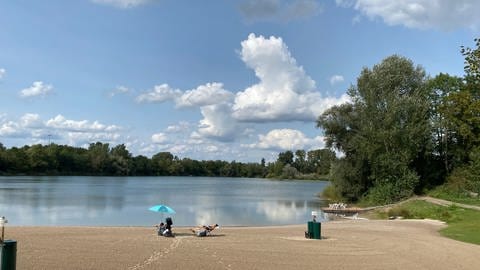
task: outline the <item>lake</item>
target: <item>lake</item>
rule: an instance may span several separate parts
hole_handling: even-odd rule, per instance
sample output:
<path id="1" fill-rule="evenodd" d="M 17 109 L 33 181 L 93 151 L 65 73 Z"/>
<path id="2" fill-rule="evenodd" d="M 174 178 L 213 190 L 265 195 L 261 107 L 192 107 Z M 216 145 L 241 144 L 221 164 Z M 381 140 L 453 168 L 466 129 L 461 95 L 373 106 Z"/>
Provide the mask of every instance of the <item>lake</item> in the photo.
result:
<path id="1" fill-rule="evenodd" d="M 311 210 L 319 211 L 326 203 L 315 196 L 327 186 L 329 182 L 319 181 L 297 181 L 242 178 L 180 177 L 72 177 L 58 176 L 54 177 L 16 176 L 14 177 L 0 177 L 0 216 L 5 216 L 9 221 L 9 226 L 39 225 L 47 226 L 150 226 L 157 223 L 168 215 L 149 211 L 149 207 L 158 204 L 164 204 L 173 208 L 177 213 L 172 216 L 175 225 L 182 226 L 216 223 L 222 225 L 253 226 L 299 224 L 311 219 Z"/>

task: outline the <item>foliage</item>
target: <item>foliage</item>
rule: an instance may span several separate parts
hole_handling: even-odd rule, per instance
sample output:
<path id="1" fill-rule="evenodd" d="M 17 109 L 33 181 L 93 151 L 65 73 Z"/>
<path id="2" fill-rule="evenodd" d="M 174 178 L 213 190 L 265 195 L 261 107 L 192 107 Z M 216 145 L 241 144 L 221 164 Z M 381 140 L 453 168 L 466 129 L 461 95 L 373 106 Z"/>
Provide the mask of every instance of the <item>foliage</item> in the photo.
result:
<path id="1" fill-rule="evenodd" d="M 450 172 L 456 163 L 456 143 L 455 132 L 448 120 L 449 116 L 447 116 L 448 111 L 448 107 L 455 106 L 455 104 L 447 102 L 447 98 L 458 93 L 463 89 L 465 84 L 461 78 L 441 73 L 431 79 L 426 83 L 429 90 L 429 98 L 430 108 L 429 112 L 432 125 L 431 138 L 432 149 L 430 149 L 430 164 L 422 164 L 424 168 L 429 168 L 429 173 L 425 172 L 421 174 L 424 176 L 424 187 L 430 183 L 435 185 L 443 183 L 446 174 Z"/>
<path id="2" fill-rule="evenodd" d="M 282 172 L 281 178 L 286 179 L 294 179 L 296 178 L 298 174 L 298 170 L 294 167 L 289 164 L 287 164 L 287 165 L 283 167 Z"/>
<path id="3" fill-rule="evenodd" d="M 461 46 L 461 52 L 462 54 L 465 58 L 465 64 L 464 68 L 467 76 L 467 80 L 474 84 L 480 84 L 480 38 L 475 38 L 474 41 L 476 45 L 476 48 L 471 48 L 463 46 Z"/>
<path id="4" fill-rule="evenodd" d="M 449 175 L 447 182 L 444 187 L 448 188 L 448 191 L 438 192 L 443 196 L 447 195 L 461 199 L 463 197 L 468 197 L 475 198 L 480 204 L 480 147 L 476 147 L 470 152 L 468 164 L 457 168 Z M 442 191 L 440 188 L 438 191 Z"/>
<path id="5" fill-rule="evenodd" d="M 337 193 L 337 189 L 335 189 L 333 185 L 330 184 L 324 188 L 321 194 L 321 197 L 329 200 L 338 202 L 343 200 L 343 197 L 339 194 Z"/>
<path id="6" fill-rule="evenodd" d="M 429 191 L 428 194 L 429 196 L 442 199 L 459 203 L 467 204 L 476 205 L 480 206 L 480 199 L 474 194 L 464 191 L 462 187 L 461 188 L 452 186 L 450 182 L 448 182 L 443 185 L 437 187 Z"/>
<path id="7" fill-rule="evenodd" d="M 379 64 L 370 69 L 364 68 L 357 80 L 357 84 L 352 86 L 349 90 L 351 103 L 336 106 L 326 111 L 317 121 L 317 126 L 322 127 L 325 131 L 327 145 L 337 149 L 346 155 L 332 169 L 332 179 L 334 186 L 340 194 L 351 201 L 355 201 L 365 196 L 370 200 L 382 203 L 391 202 L 411 195 L 420 180 L 414 168 L 413 161 L 425 153 L 429 139 L 428 90 L 426 86 L 426 78 L 424 70 L 420 67 L 415 67 L 411 61 L 405 58 L 397 56 L 392 56 L 385 59 Z"/>
<path id="8" fill-rule="evenodd" d="M 87 149 L 55 144 L 24 146 L 20 148 L 14 147 L 7 149 L 0 142 L 0 175 L 14 175 L 18 174 L 37 175 L 102 175 L 123 176 L 132 175 L 145 176 L 168 175 L 219 176 L 244 177 L 263 177 L 267 174 L 265 167 L 257 163 L 244 163 L 220 161 L 197 161 L 186 158 L 182 160 L 168 152 L 161 152 L 155 155 L 151 159 L 141 155 L 133 157 L 123 144 L 111 147 L 107 144 L 97 142 L 89 145 Z"/>
<path id="9" fill-rule="evenodd" d="M 336 159 L 336 155 L 332 150 L 326 149 L 317 149 L 306 152 L 305 150 L 298 150 L 294 152 L 290 151 L 280 152 L 276 161 L 268 164 L 267 169 L 268 172 L 267 177 L 271 178 L 302 179 L 325 179 L 328 174 L 329 174 L 331 165 Z"/>
<path id="10" fill-rule="evenodd" d="M 264 158 L 258 163 L 243 163 L 234 161 L 230 162 L 218 160 L 204 160 L 200 161 L 187 158 L 181 159 L 168 152 L 160 152 L 149 158 L 141 155 L 133 157 L 124 144 L 111 147 L 109 144 L 97 142 L 89 145 L 88 149 L 54 144 L 25 146 L 21 148 L 13 147 L 8 149 L 0 143 L 0 175 L 14 175 L 18 174 L 39 175 L 100 175 L 123 176 L 133 175 L 138 176 L 211 176 L 234 177 L 270 177 L 294 179 L 325 179 L 326 175 L 319 175 L 313 172 L 329 170 L 333 152 L 325 149 L 312 151 L 307 153 L 303 150 L 297 150 L 294 163 L 293 158 L 293 152 L 280 153 L 277 161 L 266 165 Z"/>

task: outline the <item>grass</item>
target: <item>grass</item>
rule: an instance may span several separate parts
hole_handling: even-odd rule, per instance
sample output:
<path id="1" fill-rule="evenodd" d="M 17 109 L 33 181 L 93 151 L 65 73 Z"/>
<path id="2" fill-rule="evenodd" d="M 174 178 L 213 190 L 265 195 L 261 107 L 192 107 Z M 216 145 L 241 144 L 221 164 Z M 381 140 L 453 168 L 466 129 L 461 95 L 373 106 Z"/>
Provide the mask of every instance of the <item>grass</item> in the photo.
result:
<path id="1" fill-rule="evenodd" d="M 457 192 L 444 186 L 440 186 L 428 192 L 429 196 L 437 198 L 451 201 L 464 204 L 467 204 L 480 206 L 480 197 L 472 197 L 465 193 Z"/>
<path id="2" fill-rule="evenodd" d="M 392 208 L 386 212 L 377 212 L 379 218 L 387 218 L 390 216 L 401 216 L 405 218 L 416 219 L 423 219 L 427 218 L 445 221 L 449 226 L 439 231 L 441 234 L 450 238 L 461 241 L 480 245 L 480 211 L 462 208 L 455 206 L 448 206 L 448 207 L 436 205 L 423 201 L 410 201 Z"/>

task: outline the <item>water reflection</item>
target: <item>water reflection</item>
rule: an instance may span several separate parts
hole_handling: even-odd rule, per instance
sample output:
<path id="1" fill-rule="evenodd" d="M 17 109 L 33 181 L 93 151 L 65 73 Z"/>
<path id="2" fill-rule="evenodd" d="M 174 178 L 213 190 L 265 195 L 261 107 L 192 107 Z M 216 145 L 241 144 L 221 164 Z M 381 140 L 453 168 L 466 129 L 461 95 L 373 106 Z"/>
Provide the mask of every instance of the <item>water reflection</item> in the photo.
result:
<path id="1" fill-rule="evenodd" d="M 312 210 L 318 210 L 325 204 L 314 196 L 326 186 L 326 182 L 300 181 L 275 181 L 260 179 L 171 177 L 4 177 L 0 177 L 0 215 L 7 216 L 12 225 L 91 225 L 106 226 L 110 225 L 149 226 L 167 217 L 147 210 L 149 206 L 162 203 L 172 207 L 178 212 L 173 218 L 176 226 L 189 226 L 197 224 L 218 223 L 224 225 L 274 225 L 302 223 L 309 219 Z"/>

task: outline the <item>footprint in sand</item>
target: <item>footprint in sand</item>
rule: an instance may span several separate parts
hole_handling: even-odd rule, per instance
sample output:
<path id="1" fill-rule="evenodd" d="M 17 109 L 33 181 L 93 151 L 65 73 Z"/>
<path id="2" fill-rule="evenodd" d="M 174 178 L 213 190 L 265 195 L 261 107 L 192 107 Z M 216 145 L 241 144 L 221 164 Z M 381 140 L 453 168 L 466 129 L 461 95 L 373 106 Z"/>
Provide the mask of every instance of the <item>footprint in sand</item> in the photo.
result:
<path id="1" fill-rule="evenodd" d="M 156 251 L 148 258 L 142 262 L 135 265 L 131 267 L 129 267 L 129 270 L 136 270 L 141 269 L 150 264 L 165 256 L 166 256 L 172 251 L 178 247 L 182 239 L 178 238 L 174 238 L 172 242 L 169 247 L 165 248 L 160 251 Z"/>

